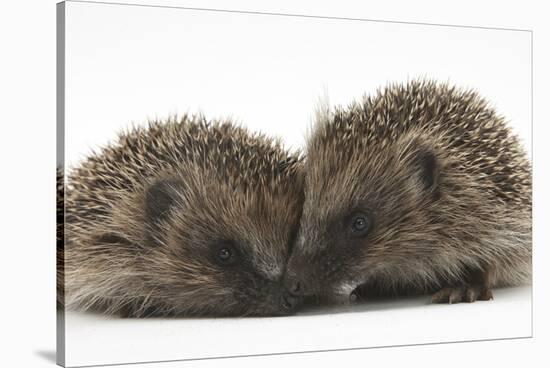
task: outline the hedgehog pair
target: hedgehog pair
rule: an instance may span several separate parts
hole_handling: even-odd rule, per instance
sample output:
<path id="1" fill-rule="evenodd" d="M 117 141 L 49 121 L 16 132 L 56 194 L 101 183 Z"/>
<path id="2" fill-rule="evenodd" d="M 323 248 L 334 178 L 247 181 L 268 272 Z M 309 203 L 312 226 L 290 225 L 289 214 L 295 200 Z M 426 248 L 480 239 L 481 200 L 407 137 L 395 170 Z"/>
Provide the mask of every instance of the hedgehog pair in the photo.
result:
<path id="1" fill-rule="evenodd" d="M 491 288 L 529 282 L 531 259 L 531 190 L 530 163 L 502 119 L 475 93 L 432 82 L 415 81 L 404 85 L 393 85 L 362 101 L 320 116 L 307 142 L 305 156 L 284 149 L 279 142 L 250 132 L 227 121 L 206 122 L 201 117 L 152 123 L 148 128 L 137 128 L 120 136 L 119 141 L 84 161 L 70 173 L 65 198 L 65 238 L 63 274 L 59 277 L 62 303 L 70 309 L 97 309 L 106 313 L 137 317 L 165 315 L 210 315 L 214 316 L 283 315 L 294 313 L 309 295 L 331 302 L 346 303 L 358 294 L 433 293 L 433 302 L 455 302 L 491 299 Z"/>

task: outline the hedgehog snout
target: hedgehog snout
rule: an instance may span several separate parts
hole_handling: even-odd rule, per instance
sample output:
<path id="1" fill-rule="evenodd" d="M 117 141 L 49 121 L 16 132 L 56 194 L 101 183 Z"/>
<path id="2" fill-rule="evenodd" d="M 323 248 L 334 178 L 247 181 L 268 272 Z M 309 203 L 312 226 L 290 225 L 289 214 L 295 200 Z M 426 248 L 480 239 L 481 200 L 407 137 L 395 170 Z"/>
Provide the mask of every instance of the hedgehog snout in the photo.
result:
<path id="1" fill-rule="evenodd" d="M 285 288 L 281 294 L 280 301 L 280 306 L 284 313 L 289 314 L 294 313 L 299 308 L 302 303 L 303 297 L 299 295 L 294 294 Z"/>
<path id="2" fill-rule="evenodd" d="M 287 272 L 284 278 L 283 284 L 286 291 L 291 295 L 297 297 L 305 297 L 310 296 L 314 294 L 314 289 L 313 285 L 309 282 L 309 278 L 300 276 L 293 272 Z"/>

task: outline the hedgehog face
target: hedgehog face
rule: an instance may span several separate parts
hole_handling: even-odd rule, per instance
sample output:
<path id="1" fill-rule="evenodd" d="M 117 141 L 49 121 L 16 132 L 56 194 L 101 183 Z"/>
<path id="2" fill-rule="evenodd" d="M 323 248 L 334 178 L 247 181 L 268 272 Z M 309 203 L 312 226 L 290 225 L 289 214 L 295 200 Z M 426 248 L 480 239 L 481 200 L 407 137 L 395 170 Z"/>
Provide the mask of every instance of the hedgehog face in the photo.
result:
<path id="1" fill-rule="evenodd" d="M 433 255 L 435 242 L 427 234 L 438 231 L 434 206 L 439 201 L 440 170 L 443 162 L 422 137 L 409 135 L 391 145 L 352 143 L 344 148 L 314 135 L 307 153 L 306 168 L 305 201 L 296 245 L 288 265 L 287 280 L 289 289 L 302 289 L 302 294 L 315 294 L 338 302 L 347 301 L 354 290 L 360 285 L 368 281 L 370 275 L 404 273 L 403 264 L 411 265 Z"/>
<path id="2" fill-rule="evenodd" d="M 293 313 L 299 305 L 299 298 L 288 293 L 282 282 L 282 277 L 299 221 L 302 195 L 286 187 L 282 190 L 270 190 L 268 186 L 249 190 L 236 186 L 231 186 L 203 173 L 186 172 L 185 177 L 169 177 L 158 180 L 146 189 L 145 210 L 147 252 L 140 256 L 146 287 L 159 297 L 159 313 L 231 316 L 229 315 L 281 315 Z"/>

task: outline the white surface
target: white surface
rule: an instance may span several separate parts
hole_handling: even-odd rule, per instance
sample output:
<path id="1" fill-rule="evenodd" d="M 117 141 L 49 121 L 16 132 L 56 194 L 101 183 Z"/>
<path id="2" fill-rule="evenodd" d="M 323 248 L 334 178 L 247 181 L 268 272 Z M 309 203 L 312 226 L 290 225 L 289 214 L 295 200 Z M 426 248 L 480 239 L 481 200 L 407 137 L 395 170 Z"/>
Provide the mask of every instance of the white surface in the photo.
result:
<path id="1" fill-rule="evenodd" d="M 2 40 L 2 57 L 0 61 L 0 93 L 3 132 L 0 136 L 0 158 L 3 170 L 0 188 L 3 209 L 0 213 L 2 227 L 0 273 L 3 281 L 0 308 L 0 360 L 2 367 L 54 367 L 55 345 L 55 188 L 54 184 L 55 148 L 55 13 L 53 0 L 6 1 L 0 4 L 0 36 Z M 444 4 L 435 0 L 373 2 L 305 0 L 281 0 L 261 3 L 253 0 L 174 0 L 169 2 L 192 6 L 322 14 L 383 19 L 502 27 L 529 28 L 534 30 L 534 119 L 535 124 L 534 145 L 535 194 L 534 221 L 534 338 L 528 339 L 420 346 L 319 353 L 208 360 L 138 365 L 142 367 L 212 368 L 221 366 L 230 368 L 267 367 L 337 367 L 346 366 L 447 368 L 482 367 L 546 367 L 550 342 L 550 298 L 545 282 L 550 279 L 548 264 L 550 256 L 547 213 L 550 206 L 550 197 L 544 188 L 550 187 L 550 178 L 545 158 L 550 156 L 548 113 L 550 74 L 550 27 L 544 2 L 527 0 L 520 2 L 466 0 Z M 241 335 L 236 330 L 235 339 Z"/>
<path id="2" fill-rule="evenodd" d="M 71 366 L 154 361 L 308 351 L 461 341 L 531 336 L 531 287 L 495 290 L 495 300 L 470 304 L 428 304 L 429 297 L 405 298 L 393 300 L 378 300 L 345 307 L 320 307 L 301 311 L 296 316 L 267 318 L 169 319 L 124 319 L 74 312 L 66 313 L 66 321 L 71 333 L 67 337 L 67 365 Z"/>

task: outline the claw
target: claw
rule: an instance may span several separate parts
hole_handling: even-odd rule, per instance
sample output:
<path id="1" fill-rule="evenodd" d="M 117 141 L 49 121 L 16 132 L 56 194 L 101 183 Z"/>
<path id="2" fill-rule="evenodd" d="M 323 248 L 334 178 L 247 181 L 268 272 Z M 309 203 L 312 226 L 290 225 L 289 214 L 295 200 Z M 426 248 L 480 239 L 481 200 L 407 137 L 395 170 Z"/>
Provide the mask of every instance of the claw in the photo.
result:
<path id="1" fill-rule="evenodd" d="M 477 300 L 487 301 L 493 299 L 493 295 L 490 289 L 482 289 L 477 286 L 464 286 L 460 287 L 450 287 L 444 288 L 440 290 L 432 295 L 432 303 L 444 303 L 453 304 L 462 302 L 466 302 L 471 303 Z"/>

